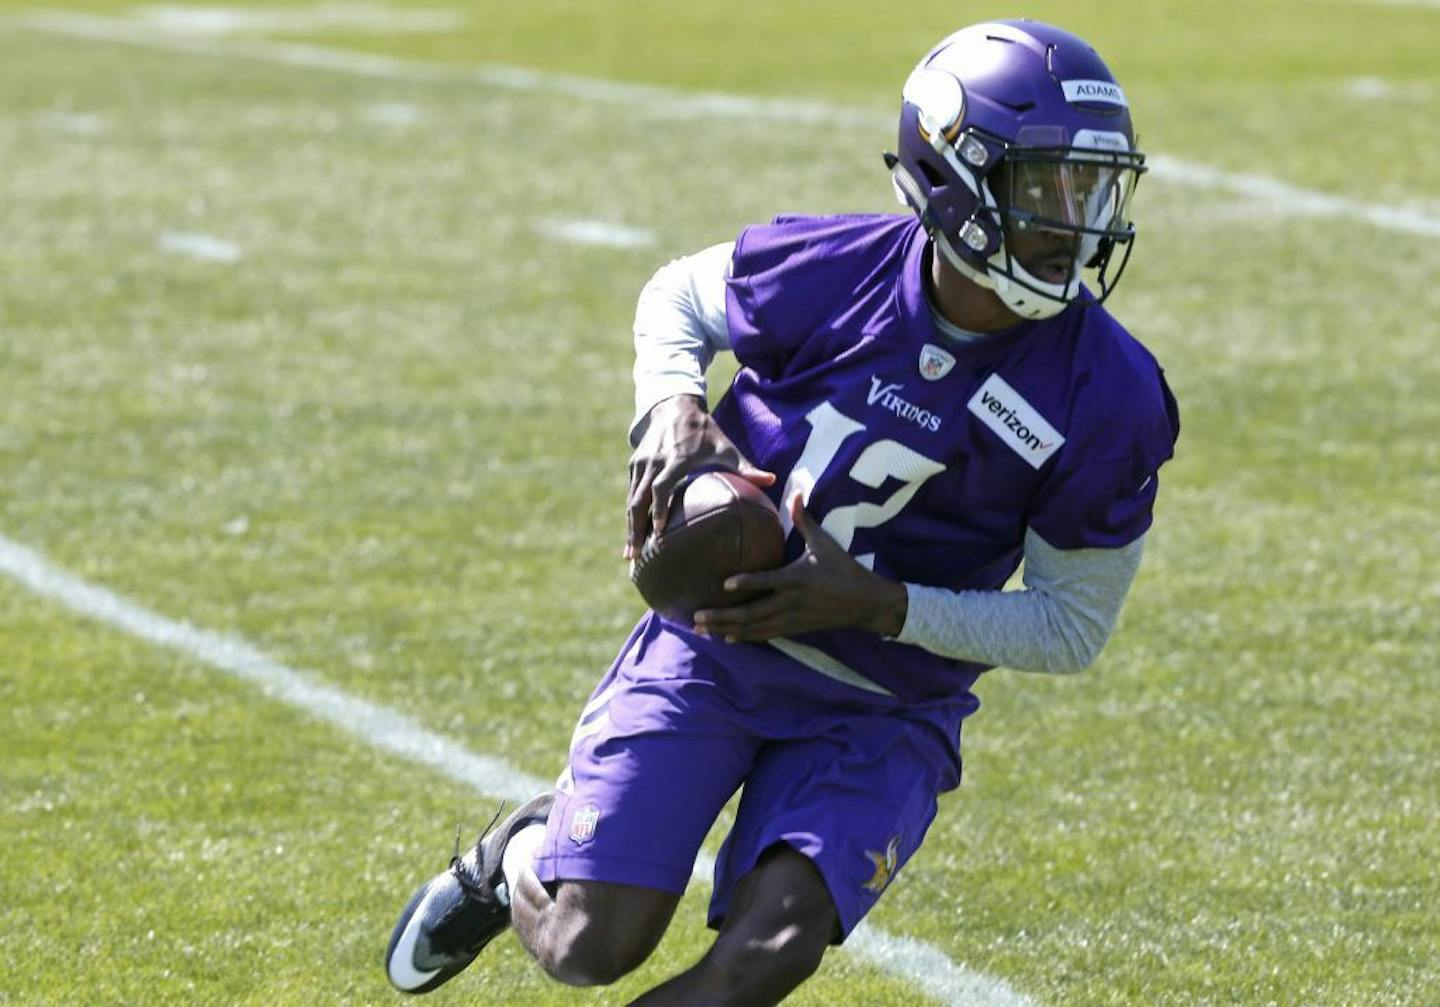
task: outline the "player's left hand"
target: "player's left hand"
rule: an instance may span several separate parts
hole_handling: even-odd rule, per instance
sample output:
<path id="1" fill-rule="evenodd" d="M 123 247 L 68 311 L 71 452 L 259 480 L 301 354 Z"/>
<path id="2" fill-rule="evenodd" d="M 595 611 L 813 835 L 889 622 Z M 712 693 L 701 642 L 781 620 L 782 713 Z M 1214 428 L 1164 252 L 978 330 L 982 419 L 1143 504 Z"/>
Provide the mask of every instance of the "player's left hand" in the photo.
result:
<path id="1" fill-rule="evenodd" d="M 695 612 L 695 631 L 732 642 L 757 641 L 825 629 L 855 627 L 892 637 L 901 633 L 908 605 L 905 586 L 868 570 L 847 553 L 805 510 L 797 493 L 789 505 L 793 523 L 805 538 L 806 550 L 797 560 L 778 570 L 734 575 L 725 582 L 727 591 L 759 590 L 769 593 L 747 604 Z"/>

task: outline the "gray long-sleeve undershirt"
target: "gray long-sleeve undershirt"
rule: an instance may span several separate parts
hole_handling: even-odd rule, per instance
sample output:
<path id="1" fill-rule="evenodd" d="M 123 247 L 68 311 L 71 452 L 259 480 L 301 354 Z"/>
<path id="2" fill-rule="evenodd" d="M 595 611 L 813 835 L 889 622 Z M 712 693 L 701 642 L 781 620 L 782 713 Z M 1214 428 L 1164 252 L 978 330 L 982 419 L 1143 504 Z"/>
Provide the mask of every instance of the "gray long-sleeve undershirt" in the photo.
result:
<path id="1" fill-rule="evenodd" d="M 906 583 L 908 606 L 905 624 L 897 640 L 940 655 L 1027 671 L 1074 674 L 1093 662 L 1108 639 L 1139 566 L 1143 550 L 1143 536 L 1122 547 L 1061 550 L 1050 545 L 1031 528 L 1024 537 L 1023 591 L 957 591 Z M 725 282 L 734 245 L 725 242 L 663 266 L 641 292 L 635 320 L 635 419 L 631 429 L 633 441 L 656 403 L 681 394 L 706 395 L 705 372 L 717 351 L 730 349 L 725 313 Z M 942 325 L 952 339 L 983 338 Z"/>

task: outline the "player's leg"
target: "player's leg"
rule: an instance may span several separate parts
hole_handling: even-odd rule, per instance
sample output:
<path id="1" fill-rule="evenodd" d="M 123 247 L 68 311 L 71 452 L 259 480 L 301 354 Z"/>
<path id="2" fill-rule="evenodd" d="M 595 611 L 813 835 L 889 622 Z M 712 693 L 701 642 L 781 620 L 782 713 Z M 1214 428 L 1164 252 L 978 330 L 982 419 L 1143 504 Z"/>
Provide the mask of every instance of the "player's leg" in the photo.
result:
<path id="1" fill-rule="evenodd" d="M 733 777 L 710 788 L 694 778 L 688 805 L 667 792 L 662 780 L 646 787 L 643 769 L 633 778 L 639 790 L 590 784 L 580 791 L 584 802 L 578 806 L 550 791 L 526 803 L 415 893 L 397 923 L 386 954 L 387 975 L 395 988 L 412 993 L 430 992 L 466 968 L 495 936 L 512 924 L 522 945 L 553 978 L 574 985 L 609 984 L 641 964 L 661 940 L 689 878 L 690 867 L 706 831 L 737 784 L 744 767 L 736 766 Z M 635 765 L 724 766 L 724 760 L 713 739 L 702 739 L 697 749 L 680 738 L 635 738 L 619 758 Z M 545 883 L 537 877 L 534 860 L 555 828 Z M 636 882 L 595 880 L 608 875 Z M 562 878 L 564 873 L 591 877 Z"/>
<path id="2" fill-rule="evenodd" d="M 387 976 L 396 989 L 411 993 L 428 993 L 464 969 L 489 942 L 510 924 L 510 889 L 501 866 L 507 849 L 532 844 L 536 829 L 542 832 L 553 805 L 553 794 L 547 791 L 515 809 L 496 829 L 494 821 L 464 856 L 455 855 L 447 869 L 422 884 L 406 905 L 394 929 L 384 958 Z"/>
<path id="3" fill-rule="evenodd" d="M 642 622 L 613 669 L 584 707 L 572 737 L 569 762 L 557 785 L 555 806 L 533 860 L 534 884 L 521 886 L 517 922 L 522 942 L 551 975 L 565 982 L 609 983 L 642 962 L 658 943 L 691 877 L 697 853 L 712 823 L 752 766 L 760 741 L 747 733 L 733 703 L 711 677 L 712 667 L 653 617 Z"/>
<path id="4" fill-rule="evenodd" d="M 387 972 L 396 987 L 409 992 L 428 992 L 467 966 L 488 940 L 513 921 L 522 944 L 556 979 L 577 984 L 607 983 L 639 964 L 658 943 L 689 880 L 696 854 L 713 820 L 750 768 L 757 742 L 735 733 L 733 713 L 717 688 L 702 680 L 672 677 L 671 666 L 690 657 L 668 651 L 666 638 L 642 637 L 638 630 L 585 708 L 573 736 L 570 762 L 555 791 L 521 807 L 470 853 L 418 891 L 398 923 L 387 956 Z"/>
<path id="5" fill-rule="evenodd" d="M 869 910 L 918 846 L 935 814 L 937 793 L 958 783 L 956 749 L 935 726 L 884 715 L 840 716 L 810 737 L 773 742 L 763 747 L 747 780 L 735 824 L 718 859 L 710 922 L 721 930 L 712 948 L 693 968 L 638 1001 L 648 1007 L 685 1004 L 740 1005 L 776 1002 L 816 970 L 829 943 L 839 943 Z"/>
<path id="6" fill-rule="evenodd" d="M 715 690 L 678 685 L 688 695 L 676 696 L 671 683 L 619 681 L 615 690 L 600 690 L 582 718 L 545 832 L 524 877 L 516 877 L 514 919 L 520 941 L 554 978 L 577 985 L 608 984 L 640 964 L 658 944 L 691 877 L 696 855 L 711 825 L 752 764 L 756 743 L 731 734 L 711 704 L 723 702 Z"/>
<path id="7" fill-rule="evenodd" d="M 670 892 L 639 886 L 590 881 L 560 881 L 545 887 L 530 870 L 513 884 L 512 922 L 522 944 L 551 977 L 575 986 L 605 985 L 615 981 L 644 962 L 660 942 L 681 897 Z"/>
<path id="8" fill-rule="evenodd" d="M 958 726 L 949 735 L 932 724 L 881 713 L 839 717 L 814 736 L 766 744 L 749 776 L 734 825 L 718 857 L 710 914 L 712 927 L 732 915 L 740 883 L 776 843 L 784 843 L 808 859 L 825 882 L 839 916 L 837 943 L 858 924 L 918 849 L 936 813 L 938 794 L 959 784 Z"/>
<path id="9" fill-rule="evenodd" d="M 635 1001 L 635 1007 L 717 1007 L 736 1005 L 755 1007 L 778 1003 L 817 969 L 828 946 L 839 937 L 839 916 L 826 884 L 813 862 L 782 842 L 765 851 L 758 864 L 737 884 L 728 913 L 712 946 L 698 963 Z"/>

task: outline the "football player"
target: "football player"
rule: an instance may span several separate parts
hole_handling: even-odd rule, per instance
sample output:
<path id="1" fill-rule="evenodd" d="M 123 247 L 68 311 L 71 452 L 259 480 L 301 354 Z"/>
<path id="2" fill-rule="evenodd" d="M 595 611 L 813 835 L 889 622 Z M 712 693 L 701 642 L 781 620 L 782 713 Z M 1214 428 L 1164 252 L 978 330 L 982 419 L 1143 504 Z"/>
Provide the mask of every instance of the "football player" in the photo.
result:
<path id="1" fill-rule="evenodd" d="M 733 587 L 765 589 L 759 600 L 696 613 L 692 626 L 645 614 L 583 709 L 556 788 L 525 804 L 412 896 L 386 952 L 391 983 L 414 994 L 445 983 L 508 925 L 551 977 L 576 985 L 610 983 L 644 961 L 662 937 L 687 883 L 704 836 L 731 795 L 743 789 L 735 822 L 718 856 L 708 921 L 719 933 L 702 959 L 637 1000 L 639 1004 L 775 1004 L 812 973 L 830 945 L 843 942 L 919 848 L 942 793 L 960 784 L 960 724 L 978 706 L 973 683 L 992 666 L 1053 673 L 1082 671 L 1105 645 L 1138 566 L 1162 467 L 1178 438 L 1178 412 L 1156 360 L 1103 308 L 1135 241 L 1128 206 L 1143 166 L 1125 94 L 1097 52 L 1076 36 L 1035 21 L 1002 21 L 961 29 L 928 53 L 905 83 L 891 180 L 911 214 L 780 218 L 661 269 L 643 291 L 636 316 L 636 405 L 625 555 L 633 557 L 652 528 L 664 526 L 670 493 L 687 472 L 716 464 L 739 471 L 771 493 L 789 533 L 786 567 L 732 578 Z M 733 351 L 742 367 L 712 416 L 706 409 L 704 372 L 716 351 Z M 1024 590 L 1001 590 L 1024 558 Z"/>

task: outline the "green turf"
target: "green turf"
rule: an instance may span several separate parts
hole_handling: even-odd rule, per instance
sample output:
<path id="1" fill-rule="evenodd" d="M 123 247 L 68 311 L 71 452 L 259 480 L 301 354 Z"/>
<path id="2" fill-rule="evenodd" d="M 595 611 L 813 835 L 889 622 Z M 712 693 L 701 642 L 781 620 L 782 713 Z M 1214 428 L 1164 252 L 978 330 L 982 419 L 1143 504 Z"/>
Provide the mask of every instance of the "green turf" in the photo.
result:
<path id="1" fill-rule="evenodd" d="M 450 83 L 412 84 L 99 44 L 0 27 L 0 533 L 163 614 L 248 639 L 268 653 L 541 777 L 557 771 L 576 708 L 639 610 L 619 563 L 632 298 L 655 265 L 780 210 L 886 209 L 882 129 L 676 121 L 642 110 Z M 1440 665 L 1439 370 L 1440 243 L 1153 180 L 1140 188 L 1140 251 L 1113 305 L 1166 363 L 1186 424 L 1144 568 L 1116 638 L 1097 668 L 1073 681 L 998 673 L 981 684 L 985 707 L 966 729 L 967 780 L 874 917 L 1049 1004 L 1428 1004 L 1439 1000 L 1435 672 Z M 456 819 L 480 820 L 486 801 L 275 704 L 197 663 L 86 622 L 0 578 L 0 1003 L 385 1002 L 377 959 L 401 899 L 443 857 Z M 1350 196 L 1437 207 L 1440 11 L 1361 3 L 1031 5 L 1085 31 L 1112 56 L 1151 150 Z M 927 2 L 910 19 L 863 4 L 601 4 L 472 5 L 469 31 L 444 36 L 309 34 L 303 40 L 457 64 L 495 61 L 684 86 L 820 98 L 884 112 L 911 61 L 954 20 L 993 11 Z M 618 1003 L 704 949 L 699 888 L 647 972 L 614 991 L 573 995 L 541 980 L 511 940 L 436 1002 Z M 906 984 L 838 954 L 794 1003 L 912 1003 Z M 619 252 L 570 246 L 543 237 L 537 220 L 596 217 L 656 232 L 653 248 Z M 210 232 L 245 250 L 236 265 L 189 261 L 156 246 L 162 231 Z M 1346 79 L 1382 76 L 1410 88 L 1387 102 L 1355 97 Z M 377 105 L 413 107 L 411 123 L 376 121 Z"/>

